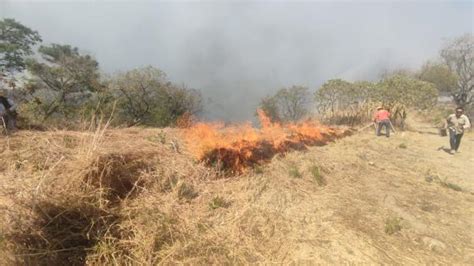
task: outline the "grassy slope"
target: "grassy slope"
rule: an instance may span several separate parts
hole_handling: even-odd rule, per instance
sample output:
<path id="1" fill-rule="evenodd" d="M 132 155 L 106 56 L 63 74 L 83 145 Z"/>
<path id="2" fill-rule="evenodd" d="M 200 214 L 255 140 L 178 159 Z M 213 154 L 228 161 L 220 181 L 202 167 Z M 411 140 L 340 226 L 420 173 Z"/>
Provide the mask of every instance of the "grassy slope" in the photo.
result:
<path id="1" fill-rule="evenodd" d="M 169 131 L 165 137 L 159 130 L 117 130 L 110 132 L 99 150 L 101 154 L 134 152 L 145 155 L 147 164 L 154 166 L 144 189 L 135 197 L 122 202 L 119 214 L 128 218 L 120 220 L 122 227 L 133 229 L 134 234 L 122 240 L 131 251 L 127 254 L 136 263 L 191 263 L 224 262 L 244 263 L 255 262 L 340 263 L 349 261 L 359 263 L 468 263 L 474 259 L 473 227 L 474 207 L 474 181 L 471 166 L 474 161 L 474 136 L 468 133 L 463 140 L 462 153 L 451 156 L 438 147 L 447 146 L 448 139 L 437 136 L 434 130 L 426 126 L 417 128 L 418 132 L 399 133 L 390 138 L 372 136 L 372 132 L 363 132 L 323 147 L 315 147 L 306 152 L 291 153 L 284 157 L 277 157 L 269 164 L 243 176 L 216 180 L 214 174 L 194 163 L 181 146 L 177 150 L 175 131 Z M 1 153 L 3 191 L 16 192 L 2 195 L 1 202 L 10 210 L 15 210 L 13 199 L 44 182 L 45 176 L 62 177 L 71 176 L 74 169 L 87 168 L 88 162 L 82 162 L 78 150 L 82 145 L 74 145 L 72 140 L 83 138 L 75 133 L 36 133 L 22 132 L 10 140 L 11 149 Z M 109 256 L 111 252 L 95 248 L 85 258 L 90 262 L 125 261 L 120 255 Z M 11 222 L 6 212 L 2 231 L 8 232 Z M 457 191 L 442 184 L 457 184 L 463 191 Z M 164 185 L 172 177 L 176 178 L 168 190 Z M 182 188 L 184 182 L 193 188 L 191 192 Z M 320 186 L 314 176 L 325 182 Z M 197 197 L 191 195 L 194 190 L 198 193 Z M 218 206 L 231 204 L 226 208 Z"/>

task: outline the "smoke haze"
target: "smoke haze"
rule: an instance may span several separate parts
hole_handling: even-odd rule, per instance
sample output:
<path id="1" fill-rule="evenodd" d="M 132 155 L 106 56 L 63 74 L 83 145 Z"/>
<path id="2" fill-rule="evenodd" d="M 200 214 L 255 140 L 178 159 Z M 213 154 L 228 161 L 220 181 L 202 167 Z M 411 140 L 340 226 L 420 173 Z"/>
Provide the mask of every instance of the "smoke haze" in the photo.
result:
<path id="1" fill-rule="evenodd" d="M 273 93 L 281 87 L 295 85 L 305 85 L 315 90 L 328 79 L 343 78 L 348 80 L 375 79 L 385 70 L 400 68 L 417 68 L 427 60 L 436 58 L 445 40 L 473 31 L 474 4 L 470 1 L 462 2 L 299 2 L 159 2 L 67 1 L 0 1 L 0 16 L 14 18 L 23 24 L 39 32 L 45 44 L 52 43 L 71 44 L 92 55 L 99 61 L 102 71 L 109 74 L 151 64 L 165 71 L 171 81 L 201 90 L 206 100 L 205 118 L 232 121 L 252 118 L 256 107 L 261 97 Z"/>

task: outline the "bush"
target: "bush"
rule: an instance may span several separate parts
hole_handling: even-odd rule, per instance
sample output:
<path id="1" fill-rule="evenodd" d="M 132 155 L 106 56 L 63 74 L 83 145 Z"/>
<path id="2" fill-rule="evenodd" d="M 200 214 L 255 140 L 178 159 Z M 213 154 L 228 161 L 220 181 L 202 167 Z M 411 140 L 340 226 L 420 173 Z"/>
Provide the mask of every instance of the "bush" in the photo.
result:
<path id="1" fill-rule="evenodd" d="M 168 81 L 164 72 L 151 66 L 133 70 L 115 75 L 114 77 L 105 81 L 99 81 L 97 62 L 87 56 L 80 55 L 76 48 L 72 48 L 68 46 L 54 46 L 54 48 L 48 48 L 47 53 L 57 53 L 59 61 L 51 66 L 33 61 L 28 62 L 31 70 L 35 77 L 15 93 L 15 98 L 19 100 L 20 125 L 24 128 L 37 125 L 76 129 L 83 127 L 83 121 L 89 121 L 104 117 L 113 117 L 112 124 L 117 125 L 123 125 L 132 126 L 137 124 L 162 127 L 167 126 L 175 126 L 182 117 L 188 117 L 188 120 L 202 110 L 202 98 L 199 91 L 181 86 L 177 86 Z M 57 85 L 62 78 L 71 80 L 71 85 Z M 67 58 L 71 62 L 64 66 L 60 58 Z M 73 72 L 69 74 L 55 74 L 64 72 L 66 68 Z"/>
<path id="2" fill-rule="evenodd" d="M 297 166 L 293 165 L 291 165 L 289 169 L 289 175 L 294 178 L 302 178 L 302 175 Z"/>
<path id="3" fill-rule="evenodd" d="M 209 203 L 209 208 L 212 210 L 219 208 L 227 208 L 230 206 L 230 202 L 229 202 L 222 197 L 220 196 L 215 196 Z"/>
<path id="4" fill-rule="evenodd" d="M 385 223 L 385 233 L 391 235 L 397 232 L 398 232 L 402 229 L 401 222 L 402 219 L 398 217 L 391 217 L 393 218 L 388 218 Z"/>
<path id="5" fill-rule="evenodd" d="M 364 82 L 366 81 L 352 83 L 338 79 L 326 82 L 315 94 L 315 100 L 319 114 L 325 122 L 333 124 L 344 124 L 352 126 L 371 121 L 375 110 L 378 105 L 382 105 L 390 111 L 392 115 L 392 123 L 403 128 L 407 117 L 407 109 L 412 108 L 420 110 L 424 110 L 432 108 L 437 103 L 437 91 L 433 84 L 415 79 L 411 77 L 400 75 L 392 75 L 377 83 Z"/>
<path id="6" fill-rule="evenodd" d="M 322 186 L 326 185 L 326 181 L 322 175 L 318 166 L 314 165 L 312 166 L 311 166 L 309 170 L 312 175 L 314 181 L 320 186 Z"/>
<path id="7" fill-rule="evenodd" d="M 119 123 L 124 123 L 130 125 L 142 124 L 152 126 L 165 126 L 174 125 L 181 116 L 198 114 L 202 109 L 202 98 L 198 91 L 184 87 L 179 87 L 166 80 L 166 75 L 160 70 L 150 66 L 143 68 L 134 70 L 123 73 L 117 75 L 109 81 L 109 90 L 108 92 L 117 103 L 117 119 Z"/>

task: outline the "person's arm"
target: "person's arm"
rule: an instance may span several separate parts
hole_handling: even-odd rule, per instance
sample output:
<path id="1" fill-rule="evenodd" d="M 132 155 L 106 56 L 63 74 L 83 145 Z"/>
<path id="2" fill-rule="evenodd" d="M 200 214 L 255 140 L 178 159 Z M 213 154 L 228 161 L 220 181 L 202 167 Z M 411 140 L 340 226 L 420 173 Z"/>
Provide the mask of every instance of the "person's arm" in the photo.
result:
<path id="1" fill-rule="evenodd" d="M 5 115 L 5 111 L 6 111 L 4 106 L 2 105 L 4 104 L 0 104 L 0 117 L 3 117 Z M 1 120 L 0 122 L 1 124 Z"/>
<path id="2" fill-rule="evenodd" d="M 463 127 L 465 129 L 469 129 L 471 126 L 470 122 L 467 116 L 464 115 L 464 118 L 466 122 Z"/>
<path id="3" fill-rule="evenodd" d="M 444 129 L 447 129 L 448 127 L 449 122 L 451 115 L 447 117 L 444 122 Z"/>
<path id="4" fill-rule="evenodd" d="M 8 99 L 7 101 L 9 102 L 10 106 L 9 111 L 12 112 L 16 111 L 16 107 L 17 107 L 16 105 L 12 100 Z"/>

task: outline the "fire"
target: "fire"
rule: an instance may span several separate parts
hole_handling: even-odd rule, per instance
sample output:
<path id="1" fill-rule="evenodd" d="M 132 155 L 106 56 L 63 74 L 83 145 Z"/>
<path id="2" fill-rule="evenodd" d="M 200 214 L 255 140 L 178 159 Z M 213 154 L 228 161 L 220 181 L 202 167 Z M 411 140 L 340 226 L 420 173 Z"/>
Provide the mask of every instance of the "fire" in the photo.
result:
<path id="1" fill-rule="evenodd" d="M 349 131 L 324 126 L 312 121 L 285 124 L 273 123 L 269 117 L 261 110 L 257 110 L 262 129 L 253 128 L 250 123 L 246 123 L 237 125 L 226 126 L 222 123 L 196 123 L 192 126 L 184 130 L 184 135 L 187 146 L 190 152 L 200 160 L 210 167 L 214 166 L 220 169 L 233 174 L 240 174 L 250 167 L 270 161 L 274 155 L 288 152 L 292 150 L 306 150 L 308 146 L 314 146 L 323 145 L 340 137 L 347 135 Z"/>

